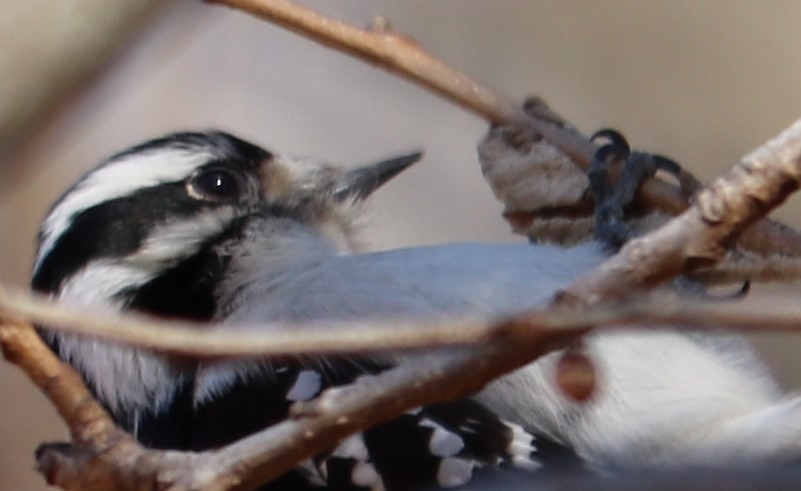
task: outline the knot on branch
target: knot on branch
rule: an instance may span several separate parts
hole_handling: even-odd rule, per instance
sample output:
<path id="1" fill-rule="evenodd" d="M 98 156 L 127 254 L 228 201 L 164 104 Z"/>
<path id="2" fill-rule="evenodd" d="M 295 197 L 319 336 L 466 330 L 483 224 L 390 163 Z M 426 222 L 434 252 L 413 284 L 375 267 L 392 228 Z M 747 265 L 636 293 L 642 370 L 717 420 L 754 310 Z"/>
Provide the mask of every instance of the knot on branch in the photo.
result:
<path id="1" fill-rule="evenodd" d="M 66 490 L 95 489 L 114 489 L 119 487 L 120 483 L 113 479 L 113 472 L 103 472 L 99 470 L 103 466 L 91 465 L 93 461 L 99 462 L 95 457 L 94 453 L 85 447 L 62 442 L 41 444 L 37 449 L 35 455 L 38 471 L 44 475 L 48 484 L 52 486 L 58 486 Z"/>

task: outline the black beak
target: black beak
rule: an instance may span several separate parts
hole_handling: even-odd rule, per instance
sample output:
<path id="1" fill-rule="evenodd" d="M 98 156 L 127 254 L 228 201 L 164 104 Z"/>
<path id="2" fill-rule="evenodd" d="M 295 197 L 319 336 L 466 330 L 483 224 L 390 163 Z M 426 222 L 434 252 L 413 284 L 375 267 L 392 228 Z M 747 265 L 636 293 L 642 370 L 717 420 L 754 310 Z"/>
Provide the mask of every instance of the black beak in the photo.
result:
<path id="1" fill-rule="evenodd" d="M 348 171 L 338 177 L 334 184 L 333 191 L 334 198 L 340 201 L 351 199 L 362 201 L 377 189 L 421 158 L 424 153 L 420 152 L 410 154 L 394 158 Z"/>

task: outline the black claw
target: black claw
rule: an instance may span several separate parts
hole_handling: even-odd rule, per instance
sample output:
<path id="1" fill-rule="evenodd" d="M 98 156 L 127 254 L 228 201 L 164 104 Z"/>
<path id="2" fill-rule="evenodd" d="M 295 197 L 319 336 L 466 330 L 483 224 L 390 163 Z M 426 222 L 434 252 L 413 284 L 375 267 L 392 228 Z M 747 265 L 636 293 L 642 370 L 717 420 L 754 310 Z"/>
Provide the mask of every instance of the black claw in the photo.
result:
<path id="1" fill-rule="evenodd" d="M 625 137 L 614 129 L 603 129 L 596 132 L 590 139 L 602 143 L 595 153 L 588 169 L 588 178 L 590 182 L 590 190 L 595 202 L 595 237 L 614 250 L 617 250 L 631 238 L 634 234 L 625 222 L 625 211 L 634 200 L 637 191 L 643 182 L 656 174 L 657 170 L 664 170 L 679 179 L 682 168 L 668 157 L 633 151 Z M 607 180 L 608 163 L 625 159 L 625 165 L 617 186 L 610 187 Z"/>
<path id="2" fill-rule="evenodd" d="M 668 173 L 677 178 L 681 175 L 682 169 L 680 165 L 671 159 L 667 157 L 660 155 L 651 155 L 652 160 L 657 169 L 662 170 Z"/>
<path id="3" fill-rule="evenodd" d="M 593 136 L 591 140 L 604 139 L 610 141 L 597 149 L 589 166 L 588 173 L 590 188 L 595 204 L 595 223 L 594 236 L 613 250 L 618 250 L 633 235 L 623 220 L 625 204 L 621 204 L 620 185 L 614 189 L 607 183 L 608 163 L 615 161 L 629 158 L 630 148 L 627 141 L 619 132 L 609 129 L 597 131 Z"/>
<path id="4" fill-rule="evenodd" d="M 591 137 L 591 141 L 595 142 L 599 140 L 607 140 L 608 144 L 602 146 L 601 148 L 608 146 L 611 146 L 617 149 L 622 158 L 625 158 L 631 152 L 631 148 L 626 138 L 621 133 L 616 130 L 608 128 L 604 128 L 595 132 Z"/>
<path id="5" fill-rule="evenodd" d="M 689 278 L 685 276 L 681 276 L 673 280 L 673 284 L 676 290 L 680 295 L 695 298 L 699 298 L 712 301 L 725 301 L 738 300 L 746 297 L 750 291 L 751 285 L 750 280 L 743 280 L 742 284 L 738 290 L 732 293 L 716 294 L 709 292 L 707 285 L 696 279 Z"/>

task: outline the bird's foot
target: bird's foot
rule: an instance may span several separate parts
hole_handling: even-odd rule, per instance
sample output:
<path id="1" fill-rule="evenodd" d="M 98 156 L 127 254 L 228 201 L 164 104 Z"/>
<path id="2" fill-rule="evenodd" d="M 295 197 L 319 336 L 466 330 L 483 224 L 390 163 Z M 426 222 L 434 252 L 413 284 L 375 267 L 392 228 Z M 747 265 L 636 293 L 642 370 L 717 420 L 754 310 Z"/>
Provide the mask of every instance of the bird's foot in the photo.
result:
<path id="1" fill-rule="evenodd" d="M 645 180 L 655 175 L 658 170 L 662 170 L 678 178 L 681 170 L 679 165 L 667 157 L 636 151 L 632 151 L 627 141 L 619 132 L 609 129 L 602 129 L 594 134 L 591 140 L 604 142 L 595 153 L 588 171 L 589 189 L 595 204 L 595 220 L 594 237 L 615 252 L 635 234 L 625 221 L 626 212 L 634 200 L 637 191 Z M 617 161 L 624 161 L 624 166 L 616 185 L 609 185 L 609 165 Z"/>

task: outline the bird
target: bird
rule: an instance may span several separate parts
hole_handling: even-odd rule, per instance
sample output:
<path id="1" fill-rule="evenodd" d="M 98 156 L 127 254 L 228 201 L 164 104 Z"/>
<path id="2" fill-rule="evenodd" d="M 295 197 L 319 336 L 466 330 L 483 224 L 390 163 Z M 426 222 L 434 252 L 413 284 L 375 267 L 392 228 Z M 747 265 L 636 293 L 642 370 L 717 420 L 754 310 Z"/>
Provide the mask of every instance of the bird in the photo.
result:
<path id="1" fill-rule="evenodd" d="M 106 159 L 82 177 L 55 202 L 41 224 L 31 283 L 32 288 L 66 304 L 114 312 L 136 311 L 165 318 L 212 322 L 212 329 L 240 330 L 243 325 L 282 326 L 305 322 L 392 319 L 423 320 L 453 315 L 495 318 L 545 306 L 559 289 L 601 264 L 610 252 L 596 241 L 569 247 L 540 244 L 455 243 L 365 253 L 358 248 L 358 224 L 367 197 L 421 157 L 416 153 L 349 170 L 318 159 L 292 157 L 267 150 L 220 130 L 177 132 L 133 146 Z M 588 334 L 583 345 L 598 370 L 598 390 L 590 401 L 579 402 L 564 396 L 552 381 L 560 354 L 555 352 L 493 382 L 473 397 L 416 408 L 386 423 L 354 435 L 269 484 L 264 489 L 348 489 L 395 490 L 468 485 L 473 475 L 493 467 L 518 468 L 535 475 L 551 468 L 639 469 L 794 462 L 801 454 L 801 398 L 786 396 L 749 344 L 736 334 L 631 330 Z M 39 333 L 56 354 L 73 366 L 119 425 L 148 447 L 188 450 L 214 449 L 285 419 L 292 405 L 400 364 L 449 355 L 447 351 L 361 356 L 197 362 L 39 326 Z"/>

